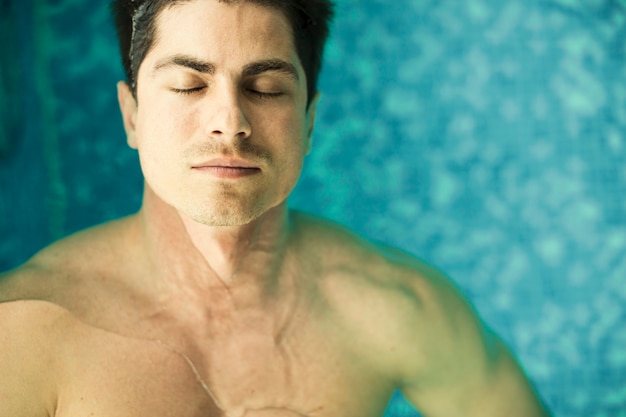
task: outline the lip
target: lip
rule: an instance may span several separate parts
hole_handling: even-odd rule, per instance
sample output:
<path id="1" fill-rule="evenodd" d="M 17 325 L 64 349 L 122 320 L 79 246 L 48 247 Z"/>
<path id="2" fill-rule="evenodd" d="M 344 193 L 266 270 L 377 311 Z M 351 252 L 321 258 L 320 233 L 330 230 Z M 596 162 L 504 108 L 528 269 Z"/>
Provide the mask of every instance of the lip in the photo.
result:
<path id="1" fill-rule="evenodd" d="M 261 172 L 261 168 L 253 162 L 235 158 L 215 158 L 199 163 L 194 163 L 191 167 L 194 171 L 206 173 L 221 179 L 235 179 L 249 176 L 257 174 Z"/>
<path id="2" fill-rule="evenodd" d="M 243 159 L 233 158 L 214 158 L 203 162 L 192 164 L 191 168 L 195 169 L 212 168 L 230 168 L 253 169 L 260 169 L 260 167 L 252 162 Z"/>

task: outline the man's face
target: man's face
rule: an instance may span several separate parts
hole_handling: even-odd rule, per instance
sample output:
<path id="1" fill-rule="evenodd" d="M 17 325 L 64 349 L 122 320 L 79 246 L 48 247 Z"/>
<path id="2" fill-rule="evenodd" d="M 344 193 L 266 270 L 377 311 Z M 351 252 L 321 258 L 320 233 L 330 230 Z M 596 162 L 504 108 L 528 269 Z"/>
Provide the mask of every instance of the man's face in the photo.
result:
<path id="1" fill-rule="evenodd" d="M 137 107 L 126 89 L 121 93 L 127 103 L 122 105 L 130 146 L 138 149 L 143 172 L 148 186 L 163 200 L 190 218 L 207 225 L 239 225 L 248 223 L 284 201 L 295 185 L 300 174 L 304 155 L 308 152 L 314 116 L 315 102 L 306 110 L 306 83 L 305 74 L 297 55 L 289 22 L 279 11 L 243 2 L 226 4 L 213 0 L 196 0 L 165 8 L 158 17 L 155 43 L 138 70 Z"/>

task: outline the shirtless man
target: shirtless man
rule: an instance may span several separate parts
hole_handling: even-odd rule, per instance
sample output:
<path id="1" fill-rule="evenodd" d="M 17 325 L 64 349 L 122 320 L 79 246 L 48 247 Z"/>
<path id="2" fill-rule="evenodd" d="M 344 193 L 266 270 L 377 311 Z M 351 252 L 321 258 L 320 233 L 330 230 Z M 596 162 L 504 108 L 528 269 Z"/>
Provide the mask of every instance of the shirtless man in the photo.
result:
<path id="1" fill-rule="evenodd" d="M 2 275 L 0 314 L 0 417 L 298 417 L 381 417 L 393 391 L 398 388 L 428 417 L 531 417 L 548 415 L 508 348 L 479 320 L 474 310 L 445 276 L 398 250 L 374 245 L 329 222 L 288 210 L 285 201 L 297 181 L 305 154 L 309 151 L 317 101 L 316 79 L 332 7 L 326 0 L 290 1 L 142 0 L 115 2 L 129 83 L 118 83 L 119 100 L 129 145 L 137 149 L 146 182 L 142 209 L 135 215 L 87 230 L 53 244 L 20 268 Z"/>

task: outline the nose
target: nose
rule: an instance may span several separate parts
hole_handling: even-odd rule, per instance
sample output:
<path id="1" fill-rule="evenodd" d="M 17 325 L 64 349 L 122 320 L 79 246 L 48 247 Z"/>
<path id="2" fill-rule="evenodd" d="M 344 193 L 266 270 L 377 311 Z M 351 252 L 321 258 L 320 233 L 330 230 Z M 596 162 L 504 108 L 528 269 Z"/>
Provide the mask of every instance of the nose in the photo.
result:
<path id="1" fill-rule="evenodd" d="M 215 95 L 214 99 L 214 105 L 210 106 L 207 130 L 210 137 L 226 141 L 246 139 L 251 135 L 251 127 L 244 110 L 240 102 L 240 97 L 235 89 L 224 89 L 221 93 Z"/>

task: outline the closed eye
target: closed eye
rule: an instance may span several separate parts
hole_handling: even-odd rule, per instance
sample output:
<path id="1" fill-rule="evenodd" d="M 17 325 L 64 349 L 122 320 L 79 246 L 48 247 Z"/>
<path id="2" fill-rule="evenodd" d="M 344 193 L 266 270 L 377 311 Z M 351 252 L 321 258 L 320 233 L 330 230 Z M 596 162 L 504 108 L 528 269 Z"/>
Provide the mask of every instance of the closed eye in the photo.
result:
<path id="1" fill-rule="evenodd" d="M 198 93 L 202 91 L 207 87 L 204 86 L 200 86 L 191 88 L 184 89 L 172 88 L 171 91 L 176 92 L 174 93 L 185 95 L 191 95 L 195 93 Z"/>
<path id="2" fill-rule="evenodd" d="M 251 89 L 250 88 L 249 92 L 256 96 L 260 98 L 267 99 L 276 98 L 284 94 L 281 92 L 264 92 Z"/>

